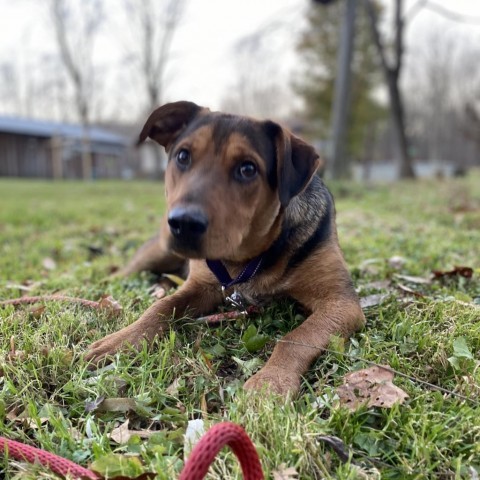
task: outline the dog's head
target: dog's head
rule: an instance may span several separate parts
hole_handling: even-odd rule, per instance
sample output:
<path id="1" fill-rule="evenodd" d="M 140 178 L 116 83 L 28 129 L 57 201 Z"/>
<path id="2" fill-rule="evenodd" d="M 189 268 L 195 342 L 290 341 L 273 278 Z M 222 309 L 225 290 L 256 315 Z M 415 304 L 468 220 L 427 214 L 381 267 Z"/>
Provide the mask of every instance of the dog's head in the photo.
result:
<path id="1" fill-rule="evenodd" d="M 293 197 L 300 193 L 310 181 L 319 165 L 319 156 L 312 147 L 272 121 L 259 121 L 244 117 L 214 112 L 190 102 L 181 101 L 164 105 L 151 114 L 141 132 L 139 143 L 149 137 L 165 147 L 168 154 L 168 162 L 165 179 L 168 210 L 168 219 L 171 235 L 170 243 L 173 251 L 188 258 L 204 258 L 242 261 L 252 258 L 268 248 L 280 231 L 283 211 Z"/>

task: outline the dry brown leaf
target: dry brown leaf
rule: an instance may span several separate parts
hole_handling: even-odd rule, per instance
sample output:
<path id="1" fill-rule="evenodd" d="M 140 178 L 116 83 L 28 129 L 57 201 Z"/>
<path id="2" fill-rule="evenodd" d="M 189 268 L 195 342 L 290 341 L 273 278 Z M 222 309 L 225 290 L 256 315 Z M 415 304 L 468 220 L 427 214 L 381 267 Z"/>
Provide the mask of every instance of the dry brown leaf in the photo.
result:
<path id="1" fill-rule="evenodd" d="M 374 366 L 369 368 L 349 373 L 344 378 L 344 384 L 336 389 L 336 391 L 340 399 L 340 403 L 351 410 L 355 410 L 364 404 L 369 407 L 376 406 L 386 408 L 390 408 L 397 403 L 403 403 L 408 396 L 407 393 L 392 383 L 394 375 L 389 369 L 389 367 Z"/>
<path id="2" fill-rule="evenodd" d="M 437 270 L 432 271 L 433 275 L 434 275 L 435 279 L 442 279 L 446 277 L 450 277 L 461 276 L 465 278 L 472 278 L 474 272 L 472 268 L 464 266 L 456 266 L 451 270 L 447 271 Z"/>
<path id="3" fill-rule="evenodd" d="M 421 293 L 405 285 L 398 283 L 396 287 L 406 293 L 422 298 L 425 296 Z"/>
<path id="4" fill-rule="evenodd" d="M 33 319 L 38 320 L 45 311 L 46 309 L 45 305 L 38 305 L 40 306 L 35 306 L 29 309 L 28 312 L 30 318 Z"/>
<path id="5" fill-rule="evenodd" d="M 115 300 L 112 296 L 108 295 L 103 295 L 98 302 L 98 309 L 103 310 L 107 313 L 109 317 L 116 317 L 122 314 L 123 308 L 118 301 Z"/>
<path id="6" fill-rule="evenodd" d="M 34 419 L 28 416 L 28 411 L 24 410 L 12 419 L 14 422 L 22 424 L 24 428 L 37 429 L 49 421 L 49 418 L 45 417 L 42 417 Z"/>
<path id="7" fill-rule="evenodd" d="M 286 480 L 297 479 L 298 477 L 298 473 L 294 467 L 288 467 L 283 463 L 279 465 L 278 469 L 272 472 L 274 480 Z"/>
<path id="8" fill-rule="evenodd" d="M 129 427 L 129 420 L 128 418 L 125 422 L 118 427 L 112 430 L 112 431 L 109 436 L 112 440 L 118 444 L 125 444 L 128 442 L 132 435 L 128 427 Z"/>
<path id="9" fill-rule="evenodd" d="M 127 412 L 133 410 L 135 410 L 136 406 L 136 401 L 132 398 L 106 398 L 99 404 L 97 410 L 105 412 L 105 411 L 112 412 Z"/>

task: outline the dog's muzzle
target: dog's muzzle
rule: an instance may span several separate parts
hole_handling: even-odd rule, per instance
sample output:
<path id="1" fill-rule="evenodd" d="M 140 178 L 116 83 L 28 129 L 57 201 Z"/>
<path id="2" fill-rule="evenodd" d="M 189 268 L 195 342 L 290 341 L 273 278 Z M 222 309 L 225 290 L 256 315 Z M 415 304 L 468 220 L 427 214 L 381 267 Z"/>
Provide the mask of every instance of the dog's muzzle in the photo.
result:
<path id="1" fill-rule="evenodd" d="M 168 223 L 173 237 L 184 247 L 195 250 L 199 247 L 200 241 L 208 226 L 208 219 L 205 213 L 197 207 L 179 206 L 174 208 L 169 212 L 168 219 Z"/>

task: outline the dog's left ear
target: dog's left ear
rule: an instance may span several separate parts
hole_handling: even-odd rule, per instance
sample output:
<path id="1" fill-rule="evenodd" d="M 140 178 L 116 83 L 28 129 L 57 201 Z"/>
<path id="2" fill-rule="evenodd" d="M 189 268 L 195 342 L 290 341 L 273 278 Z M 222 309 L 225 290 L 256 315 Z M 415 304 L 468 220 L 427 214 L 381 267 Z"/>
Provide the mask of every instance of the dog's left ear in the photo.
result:
<path id="1" fill-rule="evenodd" d="M 276 147 L 277 173 L 279 198 L 282 206 L 285 207 L 293 197 L 302 192 L 304 188 L 308 185 L 321 163 L 320 158 L 314 147 L 310 145 L 275 123 L 268 120 L 265 124 L 268 134 L 274 139 Z"/>

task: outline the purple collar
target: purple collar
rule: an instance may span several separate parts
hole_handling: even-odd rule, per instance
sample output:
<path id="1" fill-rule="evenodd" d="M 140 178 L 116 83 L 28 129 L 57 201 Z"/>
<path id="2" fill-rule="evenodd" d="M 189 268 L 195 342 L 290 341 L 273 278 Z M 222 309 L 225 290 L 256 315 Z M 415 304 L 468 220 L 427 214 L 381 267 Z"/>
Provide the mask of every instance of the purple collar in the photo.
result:
<path id="1" fill-rule="evenodd" d="M 263 254 L 262 254 L 249 261 L 240 274 L 234 279 L 232 279 L 225 266 L 221 260 L 206 260 L 207 265 L 219 281 L 223 288 L 228 288 L 234 285 L 247 282 L 257 274 L 263 260 Z"/>

